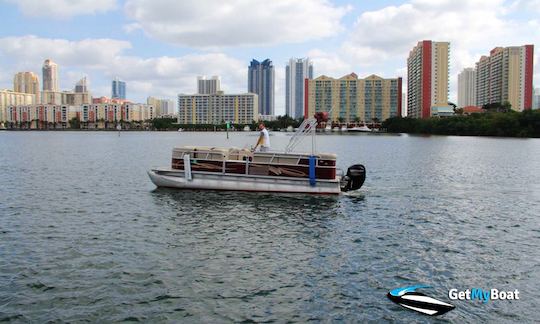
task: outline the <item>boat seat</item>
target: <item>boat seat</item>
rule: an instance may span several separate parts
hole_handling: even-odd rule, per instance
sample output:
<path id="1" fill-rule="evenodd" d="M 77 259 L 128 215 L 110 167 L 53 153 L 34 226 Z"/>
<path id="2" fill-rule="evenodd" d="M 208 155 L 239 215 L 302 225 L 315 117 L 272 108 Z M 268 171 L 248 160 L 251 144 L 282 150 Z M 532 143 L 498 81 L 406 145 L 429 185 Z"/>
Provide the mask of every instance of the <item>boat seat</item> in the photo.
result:
<path id="1" fill-rule="evenodd" d="M 231 148 L 228 151 L 228 160 L 235 160 L 244 161 L 245 159 L 246 158 L 252 156 L 252 154 L 250 150 L 249 149 Z"/>
<path id="2" fill-rule="evenodd" d="M 328 153 L 318 153 L 317 156 L 322 160 L 337 160 L 337 156 L 336 154 Z"/>
<path id="3" fill-rule="evenodd" d="M 228 149 L 212 147 L 204 146 L 183 146 L 185 147 L 173 148 L 173 158 L 178 159 L 182 158 L 184 154 L 189 154 L 191 158 L 208 159 L 208 160 L 221 161 L 227 160 L 229 151 Z"/>

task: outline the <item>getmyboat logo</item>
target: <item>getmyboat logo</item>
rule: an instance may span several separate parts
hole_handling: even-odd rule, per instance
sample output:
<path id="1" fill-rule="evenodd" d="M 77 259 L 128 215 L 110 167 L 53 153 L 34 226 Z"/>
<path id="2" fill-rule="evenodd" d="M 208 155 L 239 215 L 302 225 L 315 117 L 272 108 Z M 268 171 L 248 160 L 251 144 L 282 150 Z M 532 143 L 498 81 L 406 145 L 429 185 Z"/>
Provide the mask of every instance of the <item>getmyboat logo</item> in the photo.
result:
<path id="1" fill-rule="evenodd" d="M 486 303 L 492 300 L 519 300 L 519 292 L 517 289 L 510 291 L 505 291 L 497 289 L 490 289 L 484 290 L 480 288 L 474 288 L 461 291 L 457 289 L 450 289 L 448 295 L 450 299 L 455 300 L 472 300 L 483 301 L 481 302 Z"/>
<path id="2" fill-rule="evenodd" d="M 419 289 L 432 287 L 424 285 L 414 285 L 395 289 L 390 291 L 387 296 L 390 300 L 405 308 L 429 315 L 434 316 L 443 314 L 455 308 L 455 306 L 428 296 L 415 290 Z M 476 288 L 472 288 L 464 290 L 460 290 L 453 288 L 448 291 L 448 297 L 452 300 L 458 300 L 481 301 L 483 304 L 493 300 L 519 300 L 520 297 L 518 289 L 512 290 L 486 289 Z"/>
<path id="3" fill-rule="evenodd" d="M 432 316 L 435 316 L 443 314 L 455 308 L 455 306 L 425 295 L 415 290 L 425 288 L 431 288 L 430 286 L 422 285 L 415 285 L 406 287 L 398 288 L 390 291 L 387 295 L 388 298 L 399 305 L 408 309 Z"/>

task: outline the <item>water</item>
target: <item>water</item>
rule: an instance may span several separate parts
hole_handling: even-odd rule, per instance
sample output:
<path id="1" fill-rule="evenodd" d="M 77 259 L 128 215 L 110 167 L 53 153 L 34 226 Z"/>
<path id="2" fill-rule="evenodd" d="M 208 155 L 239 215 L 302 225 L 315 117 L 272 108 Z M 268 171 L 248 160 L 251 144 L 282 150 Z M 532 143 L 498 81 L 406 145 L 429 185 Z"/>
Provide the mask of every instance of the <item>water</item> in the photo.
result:
<path id="1" fill-rule="evenodd" d="M 444 321 L 455 322 L 537 322 L 540 297 L 540 140 L 461 137 L 434 137 L 347 135 L 324 135 L 316 137 L 319 150 L 338 153 L 341 168 L 361 161 L 368 170 L 366 183 L 358 194 L 338 197 L 156 190 L 144 172 L 152 166 L 169 165 L 171 148 L 176 145 L 254 145 L 256 134 L 232 133 L 227 141 L 224 133 L 199 133 L 91 132 L 1 132 L 0 143 L 0 319 L 21 322 L 70 321 L 228 322 L 232 321 L 259 322 L 311 321 L 362 322 Z M 389 289 L 419 282 L 434 286 L 424 293 L 448 302 L 449 288 L 519 289 L 521 300 L 488 302 L 452 301 L 456 309 L 435 319 L 399 307 L 385 298 Z M 274 147 L 283 147 L 290 137 L 280 132 L 270 137 Z"/>

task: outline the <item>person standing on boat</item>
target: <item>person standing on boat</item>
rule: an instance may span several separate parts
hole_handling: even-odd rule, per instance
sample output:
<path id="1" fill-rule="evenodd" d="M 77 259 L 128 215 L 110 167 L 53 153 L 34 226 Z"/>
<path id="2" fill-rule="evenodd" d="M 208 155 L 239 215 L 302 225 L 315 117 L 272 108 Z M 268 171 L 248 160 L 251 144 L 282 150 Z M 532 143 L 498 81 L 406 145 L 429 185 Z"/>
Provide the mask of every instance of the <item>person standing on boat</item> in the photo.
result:
<path id="1" fill-rule="evenodd" d="M 260 135 L 256 144 L 252 151 L 255 151 L 260 145 L 260 152 L 268 152 L 270 149 L 270 144 L 269 133 L 265 126 L 263 122 L 262 121 L 259 125 Z"/>

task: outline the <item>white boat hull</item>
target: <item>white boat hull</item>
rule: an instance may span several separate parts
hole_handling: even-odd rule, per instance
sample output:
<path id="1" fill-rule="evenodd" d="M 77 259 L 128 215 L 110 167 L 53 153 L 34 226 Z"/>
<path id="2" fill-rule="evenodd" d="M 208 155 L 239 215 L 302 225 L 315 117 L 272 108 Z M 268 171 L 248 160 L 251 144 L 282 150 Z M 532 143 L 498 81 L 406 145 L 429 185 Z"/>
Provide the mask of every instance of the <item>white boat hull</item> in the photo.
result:
<path id="1" fill-rule="evenodd" d="M 261 176 L 237 174 L 229 174 L 209 172 L 193 172 L 190 180 L 183 171 L 163 168 L 148 170 L 148 174 L 152 182 L 159 187 L 164 187 L 184 189 L 207 190 L 245 191 L 262 192 L 275 192 L 298 193 L 321 194 L 338 194 L 341 192 L 339 179 L 329 180 L 317 180 L 316 185 L 311 187 L 308 179 L 301 179 L 267 176 Z"/>

